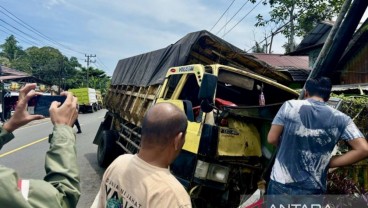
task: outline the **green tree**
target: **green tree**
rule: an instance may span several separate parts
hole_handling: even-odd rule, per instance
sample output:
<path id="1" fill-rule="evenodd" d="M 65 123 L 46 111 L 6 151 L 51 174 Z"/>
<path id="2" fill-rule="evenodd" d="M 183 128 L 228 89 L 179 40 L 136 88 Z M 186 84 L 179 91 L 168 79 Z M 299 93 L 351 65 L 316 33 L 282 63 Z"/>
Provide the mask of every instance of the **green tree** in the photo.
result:
<path id="1" fill-rule="evenodd" d="M 65 58 L 59 50 L 51 47 L 46 47 L 38 48 L 34 46 L 26 49 L 26 54 L 27 52 L 30 61 L 31 69 L 33 76 L 34 76 L 49 83 L 58 84 L 61 78 L 61 73 L 64 66 Z"/>
<path id="2" fill-rule="evenodd" d="M 0 64 L 5 66 L 10 67 L 11 64 L 8 58 L 0 56 Z"/>
<path id="3" fill-rule="evenodd" d="M 11 64 L 11 68 L 25 72 L 29 74 L 32 74 L 32 69 L 31 64 L 29 58 L 27 54 L 25 54 L 25 55 L 19 58 L 12 61 Z"/>
<path id="4" fill-rule="evenodd" d="M 16 39 L 14 35 L 12 35 L 5 39 L 5 43 L 0 45 L 0 48 L 3 50 L 0 52 L 0 56 L 7 58 L 10 62 L 10 63 L 14 60 L 18 59 L 19 58 L 25 54 L 21 46 L 18 45 L 18 41 Z"/>
<path id="5" fill-rule="evenodd" d="M 252 47 L 252 52 L 255 53 L 266 53 L 266 49 L 265 45 L 263 45 L 261 46 L 256 40 L 255 44 L 256 45 Z"/>
<path id="6" fill-rule="evenodd" d="M 13 35 L 12 35 L 6 39 L 4 44 L 0 45 L 1 50 L 0 55 L 0 64 L 19 70 L 24 71 L 50 84 L 59 85 L 64 89 L 86 87 L 86 82 L 87 68 L 83 67 L 78 61 L 77 57 L 71 57 L 69 58 L 63 55 L 58 49 L 51 47 L 43 47 L 39 48 L 34 46 L 30 47 L 23 51 L 21 46 L 19 46 L 17 41 Z M 88 69 L 90 87 L 99 89 L 103 92 L 105 92 L 109 86 L 110 81 L 110 77 L 107 76 L 104 71 L 90 66 Z"/>
<path id="7" fill-rule="evenodd" d="M 293 51 L 295 47 L 295 37 L 297 36 L 302 37 L 315 27 L 318 22 L 325 20 L 330 20 L 338 14 L 345 0 L 268 0 L 270 1 L 265 0 L 264 3 L 268 3 L 271 8 L 270 15 L 270 19 L 265 19 L 260 13 L 257 17 L 258 23 L 257 21 L 256 26 L 264 26 L 268 24 L 282 25 L 278 28 L 282 28 L 281 32 L 289 41 L 285 44 L 286 48 L 287 46 L 286 51 Z"/>
<path id="8" fill-rule="evenodd" d="M 106 81 L 107 83 L 110 79 L 110 77 L 106 75 L 106 74 L 104 71 L 97 68 L 90 67 L 89 66 L 88 71 L 89 80 L 88 78 L 89 86 L 90 87 L 97 89 L 101 89 L 99 90 L 104 91 L 106 90 Z M 81 69 L 81 73 L 83 77 L 84 75 L 83 79 L 86 80 L 87 72 L 87 68 L 83 67 Z M 86 83 L 85 86 L 87 86 Z"/>

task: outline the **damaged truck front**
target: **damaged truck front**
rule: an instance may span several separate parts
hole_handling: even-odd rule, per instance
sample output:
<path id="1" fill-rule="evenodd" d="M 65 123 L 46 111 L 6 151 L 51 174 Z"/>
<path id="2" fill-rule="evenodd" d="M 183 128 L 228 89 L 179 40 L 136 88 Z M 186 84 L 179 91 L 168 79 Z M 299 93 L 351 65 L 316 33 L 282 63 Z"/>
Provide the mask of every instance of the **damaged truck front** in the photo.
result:
<path id="1" fill-rule="evenodd" d="M 250 194 L 255 190 L 273 150 L 272 146 L 267 144 L 267 134 L 274 116 L 283 102 L 290 99 L 297 98 L 298 94 L 293 90 L 279 83 L 288 83 L 288 77 L 229 43 L 206 31 L 201 31 L 188 34 L 176 42 L 164 48 L 135 56 L 126 58 L 119 61 L 112 77 L 110 88 L 105 98 L 105 105 L 108 110 L 93 142 L 98 145 L 97 159 L 101 166 L 106 166 L 120 154 L 139 152 L 141 132 L 141 121 L 146 111 L 154 104 L 160 102 L 171 102 L 184 111 L 188 119 L 188 126 L 185 143 L 180 155 L 171 166 L 170 170 L 188 191 L 196 207 L 206 207 L 210 204 L 214 207 L 237 207 L 242 195 Z"/>
<path id="2" fill-rule="evenodd" d="M 242 195 L 251 193 L 257 189 L 257 184 L 271 154 L 273 148 L 267 144 L 267 133 L 270 127 L 272 119 L 281 105 L 286 100 L 295 98 L 299 95 L 293 90 L 269 79 L 248 71 L 221 65 L 202 65 L 197 64 L 168 68 L 163 84 L 141 87 L 125 85 L 112 85 L 106 98 L 106 104 L 108 111 L 93 142 L 98 145 L 98 161 L 101 166 L 107 166 L 118 154 L 131 153 L 137 153 L 139 149 L 141 121 L 148 108 L 156 103 L 163 102 L 170 102 L 177 106 L 186 113 L 188 120 L 188 126 L 185 143 L 181 153 L 171 166 L 170 170 L 189 192 L 194 204 L 198 207 L 204 207 L 210 203 L 215 207 L 238 207 Z M 260 93 L 264 95 L 267 104 L 259 107 L 259 99 Z"/>

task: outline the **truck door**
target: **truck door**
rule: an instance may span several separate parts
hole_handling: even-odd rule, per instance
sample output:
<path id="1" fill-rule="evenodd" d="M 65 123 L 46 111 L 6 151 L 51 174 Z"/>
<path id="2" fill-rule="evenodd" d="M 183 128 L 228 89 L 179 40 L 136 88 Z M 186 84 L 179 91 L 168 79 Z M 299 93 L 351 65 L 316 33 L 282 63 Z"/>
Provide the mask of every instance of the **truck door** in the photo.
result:
<path id="1" fill-rule="evenodd" d="M 198 81 L 196 76 L 192 72 L 187 74 L 179 74 L 171 75 L 168 80 L 163 98 L 158 99 L 157 102 L 169 102 L 177 106 L 184 111 L 187 116 L 188 120 L 188 125 L 186 137 L 186 141 L 183 147 L 183 149 L 196 154 L 198 151 L 200 136 L 201 119 L 200 110 L 200 100 L 198 99 L 199 87 Z"/>

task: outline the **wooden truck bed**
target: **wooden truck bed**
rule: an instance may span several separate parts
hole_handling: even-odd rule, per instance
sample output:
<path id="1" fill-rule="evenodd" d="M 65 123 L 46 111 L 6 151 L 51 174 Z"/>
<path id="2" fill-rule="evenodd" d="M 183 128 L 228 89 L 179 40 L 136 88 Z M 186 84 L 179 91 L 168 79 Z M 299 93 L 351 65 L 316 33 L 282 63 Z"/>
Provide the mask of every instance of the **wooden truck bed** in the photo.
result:
<path id="1" fill-rule="evenodd" d="M 156 95 L 159 89 L 160 85 L 155 85 L 143 87 L 132 86 L 128 85 L 111 85 L 109 90 L 105 99 L 107 109 L 114 113 L 119 114 L 121 118 L 135 125 L 140 127 L 142 119 L 146 111 L 152 104 L 156 97 Z"/>

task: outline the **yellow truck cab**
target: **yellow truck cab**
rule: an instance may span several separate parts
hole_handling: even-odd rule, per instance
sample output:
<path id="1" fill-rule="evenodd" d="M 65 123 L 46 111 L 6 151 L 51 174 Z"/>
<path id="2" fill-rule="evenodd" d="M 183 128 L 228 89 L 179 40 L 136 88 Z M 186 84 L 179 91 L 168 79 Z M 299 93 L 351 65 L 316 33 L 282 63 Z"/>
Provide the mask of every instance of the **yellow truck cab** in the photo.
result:
<path id="1" fill-rule="evenodd" d="M 106 166 L 119 154 L 129 153 L 133 154 L 139 151 L 141 121 L 148 108 L 158 102 L 169 102 L 174 104 L 186 113 L 188 120 L 188 126 L 185 143 L 182 151 L 170 168 L 172 172 L 188 191 L 195 203 L 216 203 L 226 207 L 234 207 L 239 204 L 241 195 L 252 193 L 256 189 L 261 174 L 273 150 L 267 143 L 266 135 L 271 125 L 271 121 L 285 100 L 296 98 L 298 94 L 293 90 L 260 75 L 231 67 L 222 65 L 211 65 L 205 66 L 196 64 L 186 66 L 170 67 L 167 71 L 163 84 L 145 87 L 123 86 L 112 86 L 106 98 L 106 105 L 109 111 L 106 115 L 95 138 L 94 143 L 98 145 L 98 161 L 101 166 Z M 259 106 L 259 97 L 262 92 L 265 97 L 266 106 Z"/>
<path id="2" fill-rule="evenodd" d="M 287 86 L 290 81 L 290 77 L 282 72 L 275 69 L 260 60 L 207 31 L 199 31 L 188 34 L 173 44 L 157 50 L 119 60 L 112 76 L 110 86 L 104 100 L 107 112 L 92 143 L 98 145 L 97 154 L 97 160 L 100 166 L 105 167 L 119 155 L 129 153 L 134 154 L 139 151 L 141 134 L 141 122 L 144 115 L 151 106 L 158 102 L 170 102 L 176 105 L 186 113 L 188 125 L 186 140 L 183 149 L 178 157 L 170 167 L 171 171 L 187 190 L 196 206 L 201 208 L 203 204 L 211 204 L 215 207 L 238 207 L 241 196 L 251 193 L 255 190 L 267 163 L 272 154 L 273 147 L 267 144 L 267 134 L 274 116 L 284 101 L 297 98 L 298 94 Z"/>

